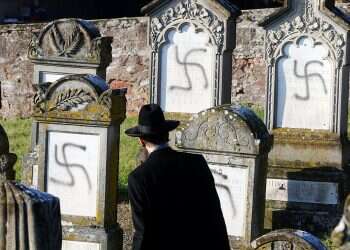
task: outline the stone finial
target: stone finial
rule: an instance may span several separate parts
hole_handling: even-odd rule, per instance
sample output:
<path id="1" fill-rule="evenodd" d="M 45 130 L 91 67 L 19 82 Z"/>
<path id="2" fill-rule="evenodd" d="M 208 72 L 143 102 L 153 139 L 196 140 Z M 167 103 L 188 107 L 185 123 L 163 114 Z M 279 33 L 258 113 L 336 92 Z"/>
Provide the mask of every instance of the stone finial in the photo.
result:
<path id="1" fill-rule="evenodd" d="M 59 19 L 48 24 L 43 28 L 38 36 L 34 35 L 29 47 L 28 54 L 29 59 L 33 61 L 50 61 L 70 63 L 84 63 L 101 65 L 106 66 L 111 62 L 111 44 L 113 39 L 110 37 L 102 37 L 96 26 L 87 21 L 79 19 Z"/>
<path id="2" fill-rule="evenodd" d="M 331 237 L 332 239 L 333 244 L 341 250 L 349 249 L 350 247 L 350 196 L 348 196 L 345 203 L 344 212 L 342 219 L 332 233 Z"/>
<path id="3" fill-rule="evenodd" d="M 15 154 L 9 153 L 9 143 L 7 135 L 5 131 L 1 125 L 0 126 L 0 184 L 7 180 L 13 180 L 15 175 L 13 168 L 14 165 L 17 160 L 17 156 Z"/>

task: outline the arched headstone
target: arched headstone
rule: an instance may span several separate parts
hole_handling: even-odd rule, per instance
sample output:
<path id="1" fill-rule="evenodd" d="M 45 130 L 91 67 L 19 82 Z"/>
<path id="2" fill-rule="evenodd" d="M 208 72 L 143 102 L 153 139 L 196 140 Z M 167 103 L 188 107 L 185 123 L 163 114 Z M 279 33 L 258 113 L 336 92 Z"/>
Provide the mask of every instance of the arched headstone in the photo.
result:
<path id="1" fill-rule="evenodd" d="M 42 191 L 47 191 L 60 198 L 63 226 L 63 249 L 97 249 L 101 250 L 114 249 L 120 249 L 122 242 L 121 232 L 117 222 L 117 201 L 119 154 L 119 132 L 121 122 L 125 119 L 126 107 L 125 91 L 121 89 L 117 90 L 110 89 L 107 83 L 101 77 L 90 75 L 69 75 L 49 84 L 38 85 L 38 90 L 34 98 L 34 120 L 38 125 L 37 136 L 34 140 L 33 151 L 37 151 L 33 166 L 28 166 L 24 170 L 25 179 Z"/>
<path id="2" fill-rule="evenodd" d="M 314 224 L 318 231 L 328 232 L 337 218 L 333 216 L 335 211 L 341 211 L 340 204 L 344 198 L 342 194 L 346 193 L 346 176 L 343 171 L 349 162 L 347 133 L 349 85 L 349 19 L 341 14 L 336 8 L 333 0 L 285 0 L 285 7 L 267 18 L 262 24 L 266 30 L 265 43 L 267 70 L 266 119 L 266 125 L 274 136 L 274 146 L 269 156 L 270 165 L 267 184 L 267 205 L 269 209 L 268 220 L 274 224 L 273 228 L 298 227 L 310 231 L 309 224 Z"/>
<path id="3" fill-rule="evenodd" d="M 232 57 L 232 51 L 235 46 L 235 19 L 241 13 L 236 7 L 227 1 L 217 0 L 213 1 L 201 0 L 168 0 L 166 1 L 153 1 L 142 10 L 150 15 L 149 34 L 149 42 L 152 51 L 150 68 L 151 72 L 151 102 L 158 103 L 164 111 L 169 112 L 196 113 L 204 109 L 223 104 L 231 103 Z"/>
<path id="4" fill-rule="evenodd" d="M 34 34 L 28 49 L 28 57 L 34 65 L 34 74 L 33 83 L 34 85 L 47 82 L 53 82 L 66 75 L 71 74 L 90 74 L 97 75 L 104 79 L 106 76 L 106 68 L 110 63 L 112 58 L 111 53 L 111 47 L 112 37 L 102 37 L 97 27 L 92 23 L 88 21 L 80 19 L 60 19 L 49 23 L 41 30 L 39 34 Z"/>
<path id="5" fill-rule="evenodd" d="M 187 123 L 181 125 L 175 133 L 176 141 L 176 146 L 181 150 L 204 155 L 213 174 L 222 209 L 231 243 L 233 248 L 247 247 L 253 239 L 262 234 L 263 230 L 266 179 L 267 161 L 267 156 L 271 146 L 270 136 L 263 122 L 249 109 L 236 105 L 226 105 L 206 110 L 197 114 Z"/>

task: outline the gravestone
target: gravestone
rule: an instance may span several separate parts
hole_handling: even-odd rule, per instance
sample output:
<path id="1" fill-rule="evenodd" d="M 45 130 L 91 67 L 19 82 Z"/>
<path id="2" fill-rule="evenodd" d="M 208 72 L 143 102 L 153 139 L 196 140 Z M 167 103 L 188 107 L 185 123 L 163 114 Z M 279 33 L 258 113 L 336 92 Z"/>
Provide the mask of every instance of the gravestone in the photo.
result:
<path id="1" fill-rule="evenodd" d="M 223 104 L 231 103 L 232 59 L 232 52 L 235 46 L 235 31 L 236 25 L 235 21 L 240 12 L 236 7 L 228 1 L 222 0 L 211 1 L 207 0 L 169 0 L 165 1 L 155 0 L 143 8 L 143 12 L 150 16 L 149 31 L 149 44 L 151 48 L 150 76 L 151 82 L 151 102 L 159 104 L 165 112 L 196 113 L 207 108 Z"/>
<path id="2" fill-rule="evenodd" d="M 49 82 L 53 82 L 66 75 L 71 74 L 90 74 L 97 75 L 104 79 L 106 78 L 106 69 L 112 60 L 111 51 L 111 44 L 113 39 L 110 37 L 102 37 L 99 31 L 95 25 L 89 21 L 78 19 L 60 19 L 49 23 L 41 30 L 39 34 L 34 34 L 31 41 L 28 51 L 28 57 L 34 65 L 33 85 Z"/>
<path id="3" fill-rule="evenodd" d="M 14 181 L 15 173 L 13 167 L 17 159 L 16 155 L 9 152 L 9 144 L 8 137 L 0 124 L 0 250 L 21 249 L 52 250 L 61 250 L 62 238 L 60 208 L 60 204 L 59 199 L 49 194 L 40 192 L 29 188 L 21 184 Z"/>
<path id="4" fill-rule="evenodd" d="M 262 24 L 266 30 L 266 39 L 267 87 L 265 117 L 267 127 L 274 137 L 274 146 L 269 156 L 269 167 L 267 185 L 267 213 L 266 228 L 284 228 L 288 227 L 297 228 L 309 231 L 326 232 L 332 228 L 337 220 L 336 212 L 341 212 L 340 206 L 348 189 L 344 171 L 349 163 L 347 132 L 347 125 L 349 82 L 349 19 L 341 14 L 336 8 L 333 0 L 288 0 L 283 8 L 266 19 Z"/>
<path id="5" fill-rule="evenodd" d="M 35 108 L 33 118 L 38 124 L 38 131 L 33 150 L 36 150 L 36 161 L 33 168 L 25 171 L 35 183 L 39 190 L 50 192 L 60 198 L 63 224 L 63 250 L 78 249 L 121 249 L 122 239 L 121 234 L 117 221 L 117 202 L 120 124 L 125 118 L 126 107 L 125 90 L 110 90 L 107 84 L 101 77 L 90 75 L 68 75 L 50 84 L 38 84 L 38 91 L 34 99 Z"/>
<path id="6" fill-rule="evenodd" d="M 264 235 L 253 241 L 249 250 L 259 250 L 259 249 L 263 250 L 267 249 L 282 250 L 289 249 L 302 250 L 300 249 L 307 250 L 327 250 L 323 243 L 315 236 L 307 232 L 299 230 L 289 229 L 280 229 L 282 230 L 277 230 Z"/>
<path id="7" fill-rule="evenodd" d="M 267 159 L 271 144 L 271 138 L 263 122 L 249 109 L 237 105 L 226 105 L 206 110 L 197 114 L 187 123 L 181 125 L 175 132 L 176 145 L 179 150 L 203 155 L 207 161 L 213 175 L 215 182 L 232 247 L 237 248 L 249 246 L 250 242 L 263 232 L 265 194 L 267 163 Z"/>

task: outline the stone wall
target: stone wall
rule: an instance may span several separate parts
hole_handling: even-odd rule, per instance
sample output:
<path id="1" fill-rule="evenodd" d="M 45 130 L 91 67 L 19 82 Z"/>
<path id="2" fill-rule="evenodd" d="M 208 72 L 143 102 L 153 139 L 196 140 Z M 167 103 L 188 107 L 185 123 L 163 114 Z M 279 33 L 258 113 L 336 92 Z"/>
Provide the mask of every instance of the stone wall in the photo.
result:
<path id="1" fill-rule="evenodd" d="M 113 46 L 113 60 L 107 71 L 107 81 L 114 87 L 129 87 L 127 96 L 129 113 L 136 113 L 141 105 L 148 102 L 149 96 L 149 83 L 148 76 L 149 50 L 147 43 L 147 28 L 148 22 L 146 17 L 138 17 L 136 18 L 126 18 L 102 20 L 95 21 L 103 36 L 110 36 L 114 37 Z M 0 78 L 1 100 L 0 117 L 27 117 L 31 115 L 32 106 L 31 102 L 34 92 L 32 86 L 33 66 L 27 58 L 27 49 L 33 32 L 38 32 L 45 24 L 29 24 L 25 25 L 6 25 L 0 26 Z M 264 57 L 264 30 L 257 25 L 260 20 L 274 11 L 274 9 L 246 10 L 238 20 L 237 33 L 237 46 L 233 56 L 233 77 L 232 100 L 247 102 L 263 105 L 264 101 L 266 79 Z"/>

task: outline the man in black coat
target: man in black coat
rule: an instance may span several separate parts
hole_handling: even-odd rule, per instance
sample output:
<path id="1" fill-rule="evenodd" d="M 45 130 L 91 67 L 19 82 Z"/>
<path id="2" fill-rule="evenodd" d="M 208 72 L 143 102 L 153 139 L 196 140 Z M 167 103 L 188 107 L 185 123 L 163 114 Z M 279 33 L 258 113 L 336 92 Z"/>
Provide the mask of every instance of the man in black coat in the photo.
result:
<path id="1" fill-rule="evenodd" d="M 173 130 L 179 125 L 178 121 L 165 120 L 163 112 L 158 105 L 150 104 L 142 107 L 139 116 L 139 125 L 125 131 L 128 136 L 139 137 L 141 145 L 148 151 L 148 158 L 129 175 L 128 189 L 135 231 L 133 242 L 133 250 L 230 250 L 226 228 L 212 174 L 204 158 L 200 155 L 184 153 L 175 151 L 168 146 L 169 131 Z"/>

